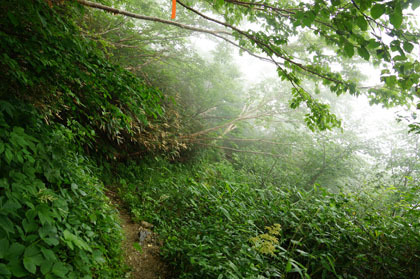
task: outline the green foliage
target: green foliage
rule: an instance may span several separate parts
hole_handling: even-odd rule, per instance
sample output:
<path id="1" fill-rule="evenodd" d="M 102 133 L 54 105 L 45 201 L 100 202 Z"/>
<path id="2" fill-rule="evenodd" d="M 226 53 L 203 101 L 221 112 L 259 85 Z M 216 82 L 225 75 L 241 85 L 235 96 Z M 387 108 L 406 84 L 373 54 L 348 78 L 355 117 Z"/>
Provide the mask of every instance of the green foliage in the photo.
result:
<path id="1" fill-rule="evenodd" d="M 0 278 L 113 278 L 122 277 L 120 243 L 122 235 L 114 210 L 108 205 L 108 201 L 103 192 L 103 186 L 93 174 L 94 166 L 84 157 L 76 153 L 72 140 L 75 135 L 68 129 L 60 125 L 47 126 L 33 108 L 14 99 L 14 104 L 6 101 L 0 101 L 0 257 Z"/>
<path id="2" fill-rule="evenodd" d="M 73 1 L 1 1 L 0 8 L 5 11 L 0 17 L 0 191 L 0 278 L 122 278 L 124 274 L 120 244 L 122 239 L 121 229 L 115 213 L 103 192 L 103 186 L 97 177 L 99 170 L 83 151 L 97 151 L 96 160 L 104 156 L 113 159 L 115 147 L 124 141 L 141 150 L 141 132 L 149 125 L 149 121 L 162 115 L 160 92 L 121 68 L 110 63 L 94 41 L 85 38 L 80 32 L 74 21 L 83 16 L 83 10 Z M 126 151 L 121 147 L 117 152 L 122 153 Z"/>
<path id="3" fill-rule="evenodd" d="M 156 158 L 139 164 L 121 165 L 118 169 L 121 195 L 130 207 L 134 216 L 139 220 L 146 220 L 155 224 L 164 242 L 162 254 L 179 271 L 179 278 L 375 278 L 415 278 L 420 272 L 417 263 L 420 256 L 419 241 L 418 211 L 396 204 L 391 208 L 386 206 L 389 189 L 379 189 L 371 193 L 366 192 L 333 194 L 322 188 L 315 188 L 307 192 L 291 186 L 282 186 L 279 180 L 276 185 L 270 184 L 260 185 L 253 182 L 252 174 L 235 169 L 227 162 L 211 163 L 204 161 L 194 165 L 175 165 Z M 404 204 L 412 204 L 420 190 L 417 186 L 407 197 L 411 197 Z M 396 217 L 393 213 L 396 207 L 403 213 Z"/>
<path id="4" fill-rule="evenodd" d="M 310 110 L 306 122 L 311 129 L 325 130 L 340 124 L 330 112 L 328 107 L 323 107 L 312 95 L 312 90 L 302 86 L 302 82 L 309 77 L 319 80 L 338 96 L 346 92 L 352 95 L 368 94 L 374 99 L 386 104 L 395 97 L 383 93 L 390 89 L 404 105 L 413 101 L 420 79 L 419 71 L 411 71 L 420 64 L 412 53 L 412 45 L 416 44 L 419 33 L 415 20 L 403 11 L 418 8 L 417 2 L 396 0 L 386 2 L 363 0 L 349 2 L 340 0 L 330 1 L 315 0 L 311 2 L 266 0 L 258 2 L 252 1 L 218 1 L 206 0 L 204 5 L 196 5 L 196 10 L 207 9 L 224 17 L 226 24 L 220 23 L 233 31 L 239 45 L 258 50 L 277 61 L 278 74 L 281 79 L 289 81 L 294 86 L 292 108 L 305 104 Z M 306 54 L 314 57 L 313 61 L 302 61 L 292 48 L 287 47 L 303 32 L 310 32 L 317 38 L 327 43 L 340 58 L 340 63 L 356 54 L 366 61 L 371 61 L 383 69 L 394 73 L 394 82 L 382 84 L 381 89 L 369 92 L 359 85 L 355 84 L 353 79 L 331 69 L 325 56 L 318 54 L 316 49 L 305 49 Z M 247 30 L 241 29 L 245 20 L 259 27 Z M 381 78 L 386 79 L 387 74 L 383 74 Z"/>
<path id="5" fill-rule="evenodd" d="M 140 131 L 146 127 L 149 118 L 155 118 L 163 113 L 160 106 L 161 98 L 159 91 L 150 87 L 127 71 L 108 62 L 95 43 L 83 37 L 74 23 L 74 18 L 83 16 L 83 12 L 74 2 L 66 1 L 49 6 L 47 1 L 39 0 L 35 1 L 1 1 L 0 8 L 8 12 L 0 14 L 0 47 L 2 51 L 1 68 L 1 97 L 14 95 L 35 105 L 45 117 L 46 121 L 58 121 L 72 129 L 80 144 L 84 144 L 95 150 L 101 150 L 96 144 L 104 141 L 119 144 L 125 141 L 139 141 Z"/>
<path id="6" fill-rule="evenodd" d="M 306 77 L 323 80 L 322 88 L 337 93 L 361 94 L 356 85 L 359 78 L 352 60 L 341 74 L 331 72 L 329 63 L 342 61 L 323 52 L 325 45 L 347 58 L 358 56 L 365 60 L 392 62 L 381 74 L 386 87 L 369 90 L 371 101 L 388 105 L 405 104 L 413 98 L 412 89 L 419 81 L 419 63 L 410 57 L 416 41 L 403 10 L 416 4 L 394 1 L 379 4 L 367 1 L 356 1 L 349 5 L 341 1 L 305 3 L 274 1 L 259 3 L 224 0 L 208 3 L 231 24 L 238 24 L 245 18 L 252 22 L 265 22 L 260 31 L 235 32 L 241 46 L 258 49 L 283 62 L 277 65 L 279 77 L 292 83 L 288 88 L 281 84 L 281 92 L 293 92 L 289 107 L 296 108 L 305 103 L 307 109 L 279 120 L 286 124 L 255 129 L 237 122 L 244 119 L 264 122 L 258 115 L 271 116 L 278 112 L 286 113 L 286 102 L 280 98 L 268 98 L 258 91 L 279 93 L 275 86 L 264 84 L 249 90 L 249 96 L 239 96 L 243 89 L 237 69 L 232 66 L 229 50 L 221 44 L 208 62 L 189 52 L 182 33 L 167 30 L 158 38 L 154 37 L 159 27 L 123 22 L 112 15 L 99 15 L 83 9 L 74 1 L 7 1 L 0 2 L 0 50 L 0 278 L 123 278 L 120 244 L 121 230 L 97 177 L 100 169 L 111 169 L 108 161 L 96 167 L 91 161 L 94 152 L 112 159 L 123 158 L 128 152 L 139 155 L 158 147 L 170 154 L 185 142 L 178 138 L 181 133 L 194 133 L 198 142 L 217 141 L 233 130 L 236 135 L 269 134 L 275 138 L 307 146 L 296 152 L 294 146 L 273 148 L 262 141 L 247 145 L 279 157 L 279 161 L 224 154 L 236 164 L 223 161 L 209 162 L 207 158 L 187 164 L 171 163 L 158 158 L 125 164 L 116 163 L 115 174 L 105 179 L 120 184 L 120 193 L 129 206 L 135 219 L 152 222 L 165 242 L 161 252 L 182 278 L 414 278 L 419 277 L 419 191 L 416 158 L 409 149 L 391 152 L 388 180 L 395 183 L 368 182 L 365 192 L 355 186 L 356 193 L 339 191 L 341 183 L 353 177 L 357 146 L 356 138 L 348 136 L 334 139 L 319 137 L 290 122 L 301 117 L 310 129 L 329 129 L 341 123 L 330 111 L 330 105 L 314 98 L 304 87 L 319 89 L 320 83 L 303 84 Z M 129 9 L 165 14 L 157 5 L 129 1 L 123 5 Z M 394 39 L 389 43 L 372 34 L 384 30 Z M 131 69 L 144 80 L 112 64 L 109 59 Z M 320 182 L 338 193 L 311 186 Z M 163 98 L 161 92 L 180 103 L 173 105 Z M 309 48 L 303 48 L 296 38 L 304 38 Z M 216 137 L 207 139 L 198 137 L 207 134 Z M 231 150 L 242 144 L 231 143 Z M 191 25 L 197 18 L 188 18 Z M 137 242 L 134 248 L 142 252 Z"/>

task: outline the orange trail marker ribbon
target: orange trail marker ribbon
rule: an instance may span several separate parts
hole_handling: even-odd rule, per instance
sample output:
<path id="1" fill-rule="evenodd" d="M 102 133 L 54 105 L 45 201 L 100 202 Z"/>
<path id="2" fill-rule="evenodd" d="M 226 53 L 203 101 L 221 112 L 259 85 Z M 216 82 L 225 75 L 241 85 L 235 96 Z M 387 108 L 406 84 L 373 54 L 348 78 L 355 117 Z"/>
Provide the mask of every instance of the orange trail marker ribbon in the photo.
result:
<path id="1" fill-rule="evenodd" d="M 176 0 L 172 0 L 172 10 L 171 19 L 175 19 L 176 13 Z"/>

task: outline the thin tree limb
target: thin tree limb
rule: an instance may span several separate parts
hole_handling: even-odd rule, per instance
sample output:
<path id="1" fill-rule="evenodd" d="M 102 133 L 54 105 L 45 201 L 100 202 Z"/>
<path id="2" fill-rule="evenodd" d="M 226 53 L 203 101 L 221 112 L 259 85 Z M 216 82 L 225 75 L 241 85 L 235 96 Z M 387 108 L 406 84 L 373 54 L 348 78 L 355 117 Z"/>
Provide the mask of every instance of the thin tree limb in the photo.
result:
<path id="1" fill-rule="evenodd" d="M 99 9 L 115 14 L 119 14 L 138 19 L 156 22 L 176 26 L 185 29 L 197 32 L 205 33 L 213 35 L 222 34 L 228 35 L 232 35 L 231 33 L 226 31 L 220 30 L 221 31 L 215 30 L 211 30 L 199 28 L 192 26 L 187 25 L 180 23 L 174 21 L 166 20 L 160 18 L 148 16 L 137 14 L 107 6 L 101 4 L 88 1 L 84 0 L 76 0 L 79 4 L 93 8 Z"/>
<path id="2" fill-rule="evenodd" d="M 247 150 L 243 150 L 227 147 L 220 146 L 207 144 L 201 143 L 196 143 L 199 145 L 215 148 L 227 150 L 237 152 L 254 154 L 259 155 L 265 155 L 280 158 L 284 157 L 284 156 L 272 153 L 267 152 L 253 151 Z"/>
<path id="3" fill-rule="evenodd" d="M 229 141 L 248 142 L 259 142 L 271 144 L 276 145 L 297 145 L 294 143 L 284 143 L 267 140 L 262 139 L 248 138 L 223 138 L 209 137 L 205 137 L 207 138 L 202 138 L 192 139 L 192 141 L 197 140 L 197 141 L 214 140 L 224 140 Z"/>
<path id="4" fill-rule="evenodd" d="M 321 78 L 338 84 L 342 84 L 344 82 L 339 80 L 332 78 L 320 73 L 308 68 L 308 67 L 289 58 L 275 50 L 269 43 L 264 42 L 242 30 L 241 30 L 234 26 L 224 22 L 217 20 L 206 15 L 190 7 L 178 0 L 177 2 L 182 6 L 187 9 L 196 14 L 208 20 L 231 29 L 235 31 L 244 36 L 258 45 L 263 49 L 265 48 L 273 53 L 278 57 L 296 66 L 302 70 L 310 73 Z M 276 65 L 277 64 L 272 57 L 270 57 Z"/>

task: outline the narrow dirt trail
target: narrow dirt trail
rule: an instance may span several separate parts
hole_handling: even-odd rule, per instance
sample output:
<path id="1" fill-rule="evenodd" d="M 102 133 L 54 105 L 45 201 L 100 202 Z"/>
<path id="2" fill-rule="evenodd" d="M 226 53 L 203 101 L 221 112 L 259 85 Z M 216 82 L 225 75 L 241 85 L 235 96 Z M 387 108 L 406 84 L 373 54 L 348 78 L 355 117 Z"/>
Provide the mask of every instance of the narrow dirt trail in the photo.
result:
<path id="1" fill-rule="evenodd" d="M 159 251 L 161 244 L 158 239 L 158 237 L 152 230 L 154 226 L 146 222 L 136 223 L 133 222 L 128 212 L 124 207 L 123 203 L 113 191 L 108 190 L 106 194 L 119 212 L 122 227 L 125 235 L 125 239 L 122 246 L 124 251 L 126 264 L 131 268 L 128 278 L 133 279 L 166 279 L 170 278 L 168 268 L 159 255 Z"/>

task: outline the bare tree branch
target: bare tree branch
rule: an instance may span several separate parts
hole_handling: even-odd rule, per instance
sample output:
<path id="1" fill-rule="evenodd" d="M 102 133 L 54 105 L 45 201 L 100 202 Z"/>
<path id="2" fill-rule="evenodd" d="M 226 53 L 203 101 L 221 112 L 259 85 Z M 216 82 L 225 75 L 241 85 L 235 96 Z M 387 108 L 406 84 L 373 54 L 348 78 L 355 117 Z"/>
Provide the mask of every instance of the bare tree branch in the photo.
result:
<path id="1" fill-rule="evenodd" d="M 332 78 L 324 74 L 315 71 L 302 64 L 295 61 L 291 59 L 280 53 L 275 49 L 274 49 L 270 43 L 267 43 L 244 31 L 239 29 L 236 27 L 227 23 L 217 20 L 206 15 L 190 7 L 178 0 L 177 1 L 180 5 L 198 15 L 208 20 L 231 29 L 237 32 L 250 40 L 254 42 L 263 49 L 268 50 L 273 53 L 278 57 L 296 66 L 302 70 L 326 80 L 339 84 L 342 84 L 343 82 L 334 78 Z M 271 57 L 270 57 L 276 65 L 281 66 Z"/>
<path id="2" fill-rule="evenodd" d="M 236 47 L 241 49 L 246 52 L 250 55 L 262 60 L 272 63 L 274 62 L 268 58 L 258 55 L 246 48 L 239 45 L 233 41 L 219 34 L 223 34 L 232 36 L 231 32 L 223 31 L 216 31 L 205 29 L 195 27 L 175 22 L 154 17 L 146 16 L 133 13 L 106 6 L 101 4 L 88 1 L 84 0 L 76 0 L 81 4 L 88 7 L 100 9 L 111 13 L 124 15 L 130 17 L 138 19 L 153 21 L 176 26 L 185 29 L 197 32 L 206 33 L 214 36 L 223 40 Z M 281 63 L 277 62 L 276 65 Z"/>
<path id="3" fill-rule="evenodd" d="M 205 137 L 207 138 L 202 138 L 192 139 L 195 140 L 199 141 L 214 140 L 221 140 L 243 142 L 259 142 L 276 145 L 290 145 L 294 146 L 297 144 L 295 143 L 289 143 L 277 142 L 263 139 L 247 138 L 227 138 L 209 137 Z"/>
<path id="4" fill-rule="evenodd" d="M 227 147 L 220 146 L 207 144 L 201 143 L 196 143 L 203 146 L 227 150 L 235 152 L 247 153 L 259 155 L 263 155 L 275 157 L 280 158 L 284 158 L 284 156 L 277 154 L 267 152 L 253 151 L 247 150 L 243 150 Z"/>
<path id="5" fill-rule="evenodd" d="M 211 30 L 199 28 L 192 26 L 187 25 L 180 23 L 174 21 L 166 20 L 160 18 L 148 16 L 137 14 L 107 6 L 101 4 L 88 1 L 84 0 L 78 0 L 76 1 L 82 5 L 87 6 L 93 8 L 99 9 L 115 14 L 119 14 L 138 19 L 156 22 L 176 26 L 185 29 L 197 32 L 205 33 L 213 35 L 222 34 L 228 35 L 232 35 L 231 33 L 226 31 L 220 30 L 221 31 L 215 30 Z"/>

